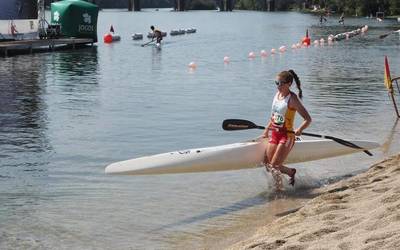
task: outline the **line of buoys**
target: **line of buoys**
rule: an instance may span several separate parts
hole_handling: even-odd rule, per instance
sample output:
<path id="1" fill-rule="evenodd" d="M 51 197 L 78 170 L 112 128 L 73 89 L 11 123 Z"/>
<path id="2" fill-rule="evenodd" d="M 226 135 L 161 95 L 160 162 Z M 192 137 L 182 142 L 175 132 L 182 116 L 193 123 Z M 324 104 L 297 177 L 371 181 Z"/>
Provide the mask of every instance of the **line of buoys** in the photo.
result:
<path id="1" fill-rule="evenodd" d="M 111 43 L 116 41 L 120 41 L 121 39 L 120 35 L 114 34 L 114 29 L 112 24 L 110 27 L 110 31 L 103 36 L 103 39 L 104 43 Z M 196 33 L 196 29 L 194 28 L 189 28 L 187 29 L 171 30 L 170 35 L 174 35 L 189 34 Z M 143 34 L 141 33 L 136 33 L 132 34 L 132 39 L 135 40 L 142 40 L 143 38 Z M 150 32 L 147 34 L 147 38 L 153 38 L 153 34 L 154 33 Z M 161 33 L 163 37 L 167 36 L 167 32 L 161 32 Z"/>
<path id="2" fill-rule="evenodd" d="M 328 45 L 332 45 L 333 42 L 342 40 L 348 37 L 348 39 L 354 36 L 359 34 L 363 34 L 368 31 L 368 26 L 366 25 L 359 29 L 334 35 L 330 34 L 327 39 L 323 38 L 317 39 L 313 41 L 314 46 L 325 46 L 325 42 L 327 41 Z M 306 36 L 301 39 L 301 42 L 295 43 L 291 46 L 292 50 L 296 50 L 302 48 L 306 48 L 310 47 L 311 43 L 311 39 L 307 29 Z M 260 57 L 265 59 L 268 55 L 268 52 L 264 49 L 260 51 Z M 279 47 L 278 51 L 282 54 L 287 51 L 287 46 L 283 45 Z M 248 59 L 252 59 L 256 58 L 256 53 L 252 51 L 248 52 Z M 196 62 L 189 62 L 188 67 L 192 70 L 197 68 Z M 223 61 L 226 65 L 230 63 L 230 56 L 224 56 Z M 274 47 L 270 50 L 270 54 L 273 55 L 277 53 L 277 51 Z"/>
<path id="3" fill-rule="evenodd" d="M 329 42 L 329 37 L 331 41 L 338 41 L 346 39 L 347 40 L 357 35 L 363 34 L 368 31 L 368 28 L 370 28 L 366 25 L 361 28 L 351 31 L 342 33 L 335 35 L 329 35 L 328 40 Z"/>
<path id="4" fill-rule="evenodd" d="M 186 29 L 174 29 L 170 31 L 170 35 L 173 36 L 180 35 L 189 34 L 196 33 L 196 29 L 194 28 L 190 28 Z"/>
<path id="5" fill-rule="evenodd" d="M 172 36 L 188 34 L 196 33 L 197 30 L 194 28 L 189 28 L 187 29 L 174 29 L 170 31 L 170 35 Z M 143 34 L 141 33 L 136 33 L 132 34 L 132 39 L 135 40 L 139 40 L 143 39 Z M 148 31 L 147 38 L 153 38 L 153 33 Z M 161 32 L 162 36 L 162 37 L 166 37 L 168 33 L 166 32 Z"/>

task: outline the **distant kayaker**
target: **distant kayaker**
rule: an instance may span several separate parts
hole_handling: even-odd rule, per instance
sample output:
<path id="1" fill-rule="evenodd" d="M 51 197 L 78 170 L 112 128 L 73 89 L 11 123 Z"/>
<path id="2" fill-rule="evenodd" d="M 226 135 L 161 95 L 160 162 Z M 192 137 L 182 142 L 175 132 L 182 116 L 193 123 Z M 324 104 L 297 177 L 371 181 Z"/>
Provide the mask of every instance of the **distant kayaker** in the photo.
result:
<path id="1" fill-rule="evenodd" d="M 266 156 L 264 162 L 268 171 L 270 171 L 275 181 L 276 189 L 282 189 L 282 180 L 281 173 L 287 174 L 290 178 L 289 183 L 294 186 L 295 180 L 296 169 L 283 166 L 283 164 L 290 152 L 295 142 L 295 137 L 301 135 L 303 130 L 309 126 L 311 122 L 311 117 L 299 99 L 302 99 L 302 92 L 300 80 L 297 75 L 293 70 L 283 71 L 278 74 L 275 82 L 278 90 L 273 100 L 272 107 L 271 116 L 262 137 L 268 138 L 268 145 L 266 151 Z M 298 128 L 294 130 L 294 120 L 296 111 L 301 115 L 304 120 Z M 294 80 L 299 91 L 298 96 L 290 90 L 293 80 Z"/>
<path id="2" fill-rule="evenodd" d="M 338 22 L 343 25 L 344 25 L 344 13 L 342 13 L 340 17 Z"/>
<path id="3" fill-rule="evenodd" d="M 152 26 L 150 27 L 153 33 L 152 41 L 153 41 L 155 37 L 156 39 L 156 43 L 159 43 L 157 44 L 161 43 L 162 37 L 162 33 L 159 29 L 155 29 L 155 28 L 156 27 Z"/>

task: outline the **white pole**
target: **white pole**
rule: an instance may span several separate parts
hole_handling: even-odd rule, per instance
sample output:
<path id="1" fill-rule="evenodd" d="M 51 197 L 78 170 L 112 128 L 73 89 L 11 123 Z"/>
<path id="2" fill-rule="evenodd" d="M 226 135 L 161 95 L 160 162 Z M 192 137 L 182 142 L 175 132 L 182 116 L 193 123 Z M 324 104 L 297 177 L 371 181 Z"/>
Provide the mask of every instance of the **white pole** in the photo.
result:
<path id="1" fill-rule="evenodd" d="M 38 31 L 40 39 L 44 34 L 45 36 L 45 21 L 46 23 L 45 16 L 45 11 L 44 0 L 37 0 L 38 10 L 38 21 L 39 19 L 38 27 Z"/>

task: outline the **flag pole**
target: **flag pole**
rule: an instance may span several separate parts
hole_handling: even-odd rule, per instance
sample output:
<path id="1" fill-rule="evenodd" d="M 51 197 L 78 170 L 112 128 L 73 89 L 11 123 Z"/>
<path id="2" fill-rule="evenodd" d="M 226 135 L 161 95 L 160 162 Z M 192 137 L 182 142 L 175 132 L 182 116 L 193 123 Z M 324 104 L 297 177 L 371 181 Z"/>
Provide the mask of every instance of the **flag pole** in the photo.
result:
<path id="1" fill-rule="evenodd" d="M 390 91 L 390 93 L 394 106 L 397 116 L 397 118 L 400 118 L 399 110 L 398 110 L 396 102 L 394 96 L 393 91 Z"/>
<path id="2" fill-rule="evenodd" d="M 399 93 L 400 95 L 400 90 L 398 82 L 399 79 L 400 81 L 400 77 L 395 77 L 397 78 L 392 79 L 392 83 L 395 82 L 396 82 L 396 85 Z"/>
<path id="3" fill-rule="evenodd" d="M 397 118 L 400 118 L 399 110 L 398 110 L 394 95 L 393 83 L 395 80 L 399 91 L 400 92 L 397 81 L 398 78 L 391 79 L 390 70 L 387 56 L 385 56 L 385 65 L 384 63 L 385 71 L 384 76 L 385 84 L 392 99 L 393 104 L 397 115 Z"/>

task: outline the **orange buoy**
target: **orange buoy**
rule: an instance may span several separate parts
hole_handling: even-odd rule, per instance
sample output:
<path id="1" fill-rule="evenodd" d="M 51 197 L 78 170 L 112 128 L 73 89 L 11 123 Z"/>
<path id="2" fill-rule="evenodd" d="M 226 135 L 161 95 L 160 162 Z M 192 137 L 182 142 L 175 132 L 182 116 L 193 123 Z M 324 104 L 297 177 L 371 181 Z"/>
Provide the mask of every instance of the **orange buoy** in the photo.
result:
<path id="1" fill-rule="evenodd" d="M 188 65 L 189 68 L 192 69 L 196 69 L 197 68 L 197 64 L 194 62 L 190 62 Z"/>
<path id="2" fill-rule="evenodd" d="M 104 35 L 103 38 L 104 43 L 111 43 L 113 40 L 113 38 L 111 34 L 109 33 L 108 33 Z"/>

